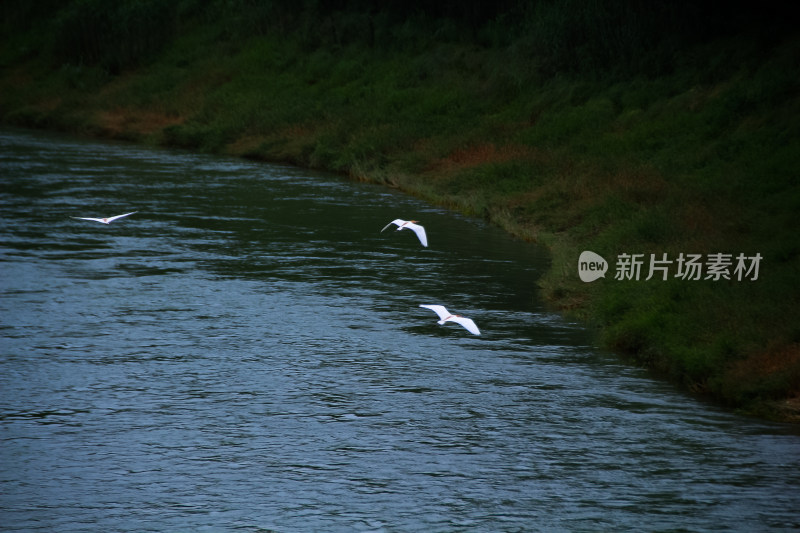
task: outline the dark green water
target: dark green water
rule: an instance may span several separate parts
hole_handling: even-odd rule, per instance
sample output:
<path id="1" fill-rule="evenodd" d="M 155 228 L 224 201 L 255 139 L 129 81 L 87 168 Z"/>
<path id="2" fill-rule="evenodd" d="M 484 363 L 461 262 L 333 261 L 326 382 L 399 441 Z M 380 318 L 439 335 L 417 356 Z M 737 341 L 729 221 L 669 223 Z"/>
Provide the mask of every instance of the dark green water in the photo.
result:
<path id="1" fill-rule="evenodd" d="M 284 166 L 68 139 L 28 132 L 4 131 L 0 141 L 0 530 L 15 531 L 790 531 L 800 529 L 800 438 L 791 427 L 754 421 L 702 404 L 591 346 L 587 332 L 546 310 L 536 298 L 535 280 L 547 265 L 543 252 L 478 222 L 436 209 L 392 191 Z M 483 334 L 475 337 L 456 324 L 439 325 L 422 303 L 440 303 L 475 320 Z M 412 232 L 380 231 L 393 218 L 417 219 L 427 228 L 430 246 L 423 249 Z M 138 213 L 108 225 L 76 220 L 70 216 L 110 216 L 130 211 Z"/>

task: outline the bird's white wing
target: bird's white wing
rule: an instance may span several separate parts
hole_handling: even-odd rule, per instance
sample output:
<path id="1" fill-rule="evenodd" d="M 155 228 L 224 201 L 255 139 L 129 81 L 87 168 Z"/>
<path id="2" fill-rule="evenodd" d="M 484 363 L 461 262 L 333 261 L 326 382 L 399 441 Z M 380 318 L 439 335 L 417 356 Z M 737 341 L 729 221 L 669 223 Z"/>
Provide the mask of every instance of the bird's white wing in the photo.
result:
<path id="1" fill-rule="evenodd" d="M 412 223 L 408 223 L 405 227 L 414 231 L 418 237 L 423 246 L 427 247 L 428 246 L 426 233 L 424 227 L 420 225 Z"/>
<path id="2" fill-rule="evenodd" d="M 70 218 L 76 219 L 94 221 L 104 223 L 103 219 L 99 218 L 83 217 L 72 217 Z"/>
<path id="3" fill-rule="evenodd" d="M 452 321 L 460 324 L 461 325 L 473 334 L 480 335 L 480 332 L 474 321 L 468 318 L 460 316 L 454 316 L 448 319 L 448 321 Z"/>
<path id="4" fill-rule="evenodd" d="M 421 304 L 420 307 L 426 308 L 434 311 L 439 317 L 442 320 L 450 316 L 449 312 L 444 306 L 440 305 L 433 305 Z"/>
<path id="5" fill-rule="evenodd" d="M 385 226 L 381 231 L 382 232 L 393 224 L 400 226 L 407 221 L 400 219 L 395 219 Z"/>
<path id="6" fill-rule="evenodd" d="M 113 221 L 130 215 L 135 213 L 137 212 L 131 212 L 129 213 L 123 214 L 108 218 L 107 222 L 109 223 Z"/>

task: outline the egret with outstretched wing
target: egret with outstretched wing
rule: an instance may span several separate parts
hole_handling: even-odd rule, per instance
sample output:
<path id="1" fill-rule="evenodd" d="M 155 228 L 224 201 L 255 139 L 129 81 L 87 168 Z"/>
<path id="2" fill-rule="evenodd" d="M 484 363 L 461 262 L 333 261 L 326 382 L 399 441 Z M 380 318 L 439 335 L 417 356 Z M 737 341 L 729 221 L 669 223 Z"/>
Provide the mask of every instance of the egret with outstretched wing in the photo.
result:
<path id="1" fill-rule="evenodd" d="M 455 322 L 461 325 L 473 334 L 480 335 L 480 332 L 474 321 L 466 317 L 456 314 L 451 314 L 443 305 L 429 305 L 421 304 L 420 307 L 432 310 L 440 317 L 438 324 L 442 325 L 449 321 L 451 322 Z"/>
<path id="2" fill-rule="evenodd" d="M 132 212 L 124 214 L 106 218 L 79 217 L 70 217 L 76 219 L 94 221 L 99 222 L 105 224 L 109 224 L 114 221 L 121 218 L 126 217 L 137 212 Z"/>
<path id="3" fill-rule="evenodd" d="M 395 219 L 384 227 L 381 231 L 382 232 L 393 224 L 398 226 L 398 231 L 405 229 L 409 229 L 415 232 L 423 246 L 427 247 L 428 245 L 426 233 L 424 227 L 417 224 L 415 220 L 408 221 L 400 219 Z"/>

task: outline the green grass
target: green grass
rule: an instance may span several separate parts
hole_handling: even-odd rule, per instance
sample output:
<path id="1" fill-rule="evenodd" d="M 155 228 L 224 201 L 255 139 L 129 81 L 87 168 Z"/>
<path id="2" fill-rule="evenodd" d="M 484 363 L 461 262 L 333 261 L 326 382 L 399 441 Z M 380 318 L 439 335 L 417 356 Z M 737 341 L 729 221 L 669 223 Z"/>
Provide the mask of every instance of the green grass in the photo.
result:
<path id="1" fill-rule="evenodd" d="M 184 1 L 163 13 L 159 2 L 122 2 L 110 13 L 128 28 L 124 41 L 101 50 L 95 45 L 108 41 L 107 27 L 89 34 L 95 42 L 71 42 L 69 29 L 82 22 L 81 10 L 102 8 L 103 1 L 80 0 L 51 17 L 11 12 L 26 23 L 9 28 L 0 52 L 0 119 L 7 124 L 52 128 L 320 168 L 394 186 L 432 202 L 492 221 L 521 237 L 545 243 L 552 251 L 552 268 L 540 281 L 542 292 L 556 308 L 572 313 L 598 329 L 599 341 L 674 380 L 735 407 L 763 409 L 764 402 L 800 397 L 800 236 L 796 217 L 800 211 L 800 103 L 796 75 L 800 41 L 794 31 L 767 36 L 752 32 L 730 35 L 722 31 L 703 41 L 684 27 L 668 2 L 660 7 L 666 20 L 654 46 L 640 50 L 641 29 L 656 23 L 635 9 L 626 28 L 585 31 L 581 42 L 574 30 L 615 14 L 588 10 L 571 19 L 556 2 L 492 18 L 464 37 L 464 21 L 381 9 L 367 16 L 349 11 L 322 13 L 308 7 L 294 11 L 266 2 L 248 19 L 225 2 Z M 616 281 L 613 275 L 589 285 L 577 280 L 577 255 L 588 248 L 611 260 L 621 253 L 744 253 L 764 256 L 758 281 Z M 146 36 L 156 29 L 164 34 L 156 40 Z M 154 19 L 145 16 L 149 8 L 162 14 Z M 583 51 L 585 58 L 573 64 L 576 51 Z"/>

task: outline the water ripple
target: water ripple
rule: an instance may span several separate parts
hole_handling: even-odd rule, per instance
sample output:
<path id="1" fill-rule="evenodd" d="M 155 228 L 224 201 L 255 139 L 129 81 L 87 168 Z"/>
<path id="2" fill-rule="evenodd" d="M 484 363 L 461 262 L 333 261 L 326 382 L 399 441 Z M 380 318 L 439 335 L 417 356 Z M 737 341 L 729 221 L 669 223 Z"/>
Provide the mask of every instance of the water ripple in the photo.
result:
<path id="1" fill-rule="evenodd" d="M 389 190 L 282 166 L 19 132 L 0 132 L 0 167 L 3 171 L 0 230 L 0 518 L 4 530 L 113 531 L 215 530 L 231 531 L 641 531 L 786 531 L 799 529 L 800 437 L 791 428 L 747 419 L 700 402 L 593 347 L 590 332 L 548 311 L 537 299 L 536 278 L 548 264 L 543 253 L 477 221 L 439 210 Z M 442 303 L 475 319 L 484 334 L 476 338 L 455 324 L 441 326 L 419 303 Z M 427 226 L 431 247 L 423 249 L 410 232 L 379 232 L 395 217 L 420 219 Z M 69 217 L 118 213 L 129 208 L 139 213 L 109 226 L 74 220 Z"/>

